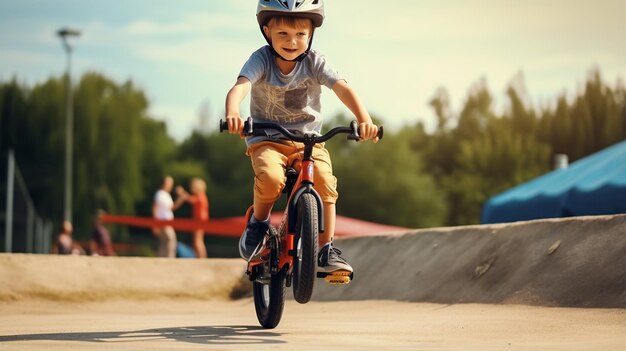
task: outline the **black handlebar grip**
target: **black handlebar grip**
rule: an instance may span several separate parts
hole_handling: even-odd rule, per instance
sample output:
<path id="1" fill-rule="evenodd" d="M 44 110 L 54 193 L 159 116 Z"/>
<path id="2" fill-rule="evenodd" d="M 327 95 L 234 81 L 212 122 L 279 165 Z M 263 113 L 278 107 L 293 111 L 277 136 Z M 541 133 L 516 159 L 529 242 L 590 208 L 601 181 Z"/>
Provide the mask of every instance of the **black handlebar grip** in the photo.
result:
<path id="1" fill-rule="evenodd" d="M 225 121 L 220 119 L 219 124 L 219 129 L 220 133 L 226 130 L 228 130 L 228 123 Z"/>
<path id="2" fill-rule="evenodd" d="M 252 126 L 252 118 L 250 117 L 244 122 L 243 133 L 245 135 L 252 135 L 253 131 Z M 219 129 L 220 133 L 229 129 L 228 122 L 220 119 L 219 124 Z"/>
<path id="3" fill-rule="evenodd" d="M 384 131 L 383 126 L 379 126 L 378 131 L 377 138 L 378 136 L 379 141 L 383 139 Z"/>

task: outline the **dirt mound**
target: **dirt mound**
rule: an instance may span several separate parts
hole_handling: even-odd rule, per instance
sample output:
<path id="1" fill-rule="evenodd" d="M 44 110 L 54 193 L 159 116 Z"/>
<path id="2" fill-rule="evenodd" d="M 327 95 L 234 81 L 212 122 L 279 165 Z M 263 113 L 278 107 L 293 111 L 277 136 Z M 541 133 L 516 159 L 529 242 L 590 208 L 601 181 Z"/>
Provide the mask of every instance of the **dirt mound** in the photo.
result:
<path id="1" fill-rule="evenodd" d="M 59 256 L 49 255 L 2 254 L 0 258 L 0 301 L 29 299 L 34 298 L 64 301 L 97 301 L 109 299 L 121 299 L 142 300 L 158 298 L 195 299 L 229 299 L 233 293 L 237 293 L 240 289 L 245 268 L 239 259 L 225 259 L 195 260 L 152 258 L 118 257 Z"/>
<path id="2" fill-rule="evenodd" d="M 347 286 L 329 286 L 319 281 L 313 299 L 329 300 L 392 299 L 410 301 L 449 303 L 508 303 L 553 306 L 626 308 L 626 215 L 613 215 L 530 221 L 518 223 L 419 230 L 401 235 L 366 237 L 337 240 L 336 244 L 355 269 L 355 280 Z"/>

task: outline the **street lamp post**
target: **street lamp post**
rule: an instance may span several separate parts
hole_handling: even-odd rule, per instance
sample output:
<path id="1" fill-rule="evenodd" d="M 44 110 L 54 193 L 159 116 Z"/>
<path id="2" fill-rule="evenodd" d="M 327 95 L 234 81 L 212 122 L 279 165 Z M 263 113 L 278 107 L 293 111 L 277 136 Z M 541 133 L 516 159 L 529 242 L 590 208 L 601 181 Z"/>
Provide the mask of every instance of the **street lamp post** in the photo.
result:
<path id="1" fill-rule="evenodd" d="M 71 57 L 72 49 L 67 38 L 72 36 L 76 37 L 80 36 L 80 31 L 74 29 L 62 28 L 56 33 L 61 37 L 64 48 L 67 54 L 66 85 L 66 135 L 65 158 L 65 187 L 64 210 L 64 220 L 72 222 L 72 175 L 73 153 L 73 105 L 71 75 Z"/>

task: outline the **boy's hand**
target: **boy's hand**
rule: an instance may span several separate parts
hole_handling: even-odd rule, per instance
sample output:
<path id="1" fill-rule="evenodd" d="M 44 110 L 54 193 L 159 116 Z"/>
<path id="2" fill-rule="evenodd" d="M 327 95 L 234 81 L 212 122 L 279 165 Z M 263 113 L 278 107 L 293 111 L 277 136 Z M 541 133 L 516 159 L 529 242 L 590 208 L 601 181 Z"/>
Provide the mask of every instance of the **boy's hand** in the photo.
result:
<path id="1" fill-rule="evenodd" d="M 230 134 L 240 134 L 243 132 L 244 122 L 243 118 L 239 116 L 228 116 L 226 117 L 226 121 L 228 124 L 228 130 Z"/>
<path id="2" fill-rule="evenodd" d="M 378 134 L 378 126 L 372 123 L 366 122 L 364 122 L 359 124 L 359 133 L 362 141 L 363 140 L 373 140 L 374 143 L 377 143 L 379 141 Z"/>

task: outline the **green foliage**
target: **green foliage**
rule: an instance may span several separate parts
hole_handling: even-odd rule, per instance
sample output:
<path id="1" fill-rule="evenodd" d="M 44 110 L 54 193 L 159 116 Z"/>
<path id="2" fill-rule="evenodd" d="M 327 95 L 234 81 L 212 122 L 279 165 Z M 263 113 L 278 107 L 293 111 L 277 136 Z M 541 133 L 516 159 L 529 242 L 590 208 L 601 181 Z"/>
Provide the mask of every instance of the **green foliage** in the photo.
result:
<path id="1" fill-rule="evenodd" d="M 244 214 L 247 208 L 252 202 L 252 193 L 254 176 L 249 159 L 245 154 L 246 147 L 244 141 L 235 136 L 224 133 L 203 134 L 195 132 L 182 143 L 179 149 L 179 159 L 196 160 L 201 162 L 204 176 L 196 174 L 207 181 L 207 192 L 211 205 L 211 217 L 239 216 Z"/>
<path id="2" fill-rule="evenodd" d="M 539 175 L 547 171 L 550 158 L 550 146 L 542 143 L 499 125 L 510 121 L 504 120 L 493 122 L 485 134 L 471 140 L 465 141 L 460 144 L 460 151 L 457 157 L 458 167 L 448 177 L 444 178 L 444 184 L 452 201 L 450 201 L 451 206 L 449 221 L 455 224 L 469 224 L 478 223 L 482 207 L 489 197 Z"/>
<path id="3" fill-rule="evenodd" d="M 410 227 L 429 227 L 442 225 L 445 217 L 445 206 L 443 194 L 436 187 L 433 178 L 423 171 L 422 162 L 411 152 L 409 136 L 403 138 L 392 136 L 384 138 L 379 144 L 363 142 L 348 147 L 332 154 L 334 172 L 338 180 L 338 190 L 340 195 L 337 206 L 338 213 L 375 222 Z"/>
<path id="4" fill-rule="evenodd" d="M 613 90 L 602 82 L 599 72 L 592 71 L 584 91 L 575 98 L 571 105 L 563 95 L 558 99 L 554 109 L 545 109 L 537 115 L 527 103 L 523 82 L 519 75 L 505 91 L 509 100 L 509 109 L 499 116 L 492 109 L 492 99 L 484 81 L 480 81 L 470 89 L 467 99 L 459 115 L 456 127 L 446 128 L 452 118 L 448 114 L 445 118 L 439 117 L 438 128 L 433 135 L 427 137 L 425 143 L 414 146 L 414 152 L 425 154 L 426 168 L 438 179 L 438 186 L 447 193 L 448 215 L 446 224 L 451 225 L 478 223 L 482 206 L 489 197 L 542 174 L 550 170 L 552 157 L 558 153 L 565 153 L 573 161 L 597 151 L 626 138 L 624 92 L 623 83 Z M 438 91 L 430 103 L 438 116 L 449 110 L 445 92 Z"/>
<path id="5" fill-rule="evenodd" d="M 546 109 L 542 114 L 540 123 L 541 127 L 536 137 L 541 141 L 551 144 L 555 153 L 567 154 L 571 162 L 577 160 L 587 155 L 607 147 L 626 138 L 626 109 L 624 101 L 625 91 L 622 81 L 614 90 L 603 83 L 599 70 L 593 70 L 590 74 L 583 92 L 578 95 L 571 105 L 565 96 L 560 96 L 555 109 Z"/>
<path id="6" fill-rule="evenodd" d="M 90 236 L 92 216 L 98 208 L 102 208 L 112 213 L 133 213 L 137 202 L 144 198 L 144 179 L 152 178 L 168 153 L 160 143 L 164 140 L 170 140 L 164 128 L 153 128 L 154 122 L 146 116 L 148 102 L 143 93 L 134 87 L 131 82 L 120 85 L 96 73 L 90 73 L 83 76 L 74 89 L 73 208 L 75 235 L 81 240 Z M 32 88 L 20 86 L 14 82 L 2 85 L 2 122 L 10 127 L 3 131 L 3 151 L 10 146 L 16 150 L 16 157 L 39 213 L 43 216 L 54 220 L 57 226 L 61 221 L 64 196 L 65 132 L 65 87 L 64 80 L 54 78 Z M 155 141 L 157 154 L 150 154 L 153 150 L 148 150 L 150 141 Z M 173 149 L 176 145 L 173 140 L 170 144 Z"/>
<path id="7" fill-rule="evenodd" d="M 74 173 L 75 177 L 74 182 L 75 199 L 74 214 L 78 222 L 92 216 L 99 207 L 113 213 L 131 213 L 134 209 L 134 203 L 142 193 L 141 155 L 143 146 L 141 137 L 142 119 L 148 106 L 144 93 L 135 89 L 131 82 L 120 85 L 98 74 L 90 73 L 83 76 L 76 90 L 74 97 L 75 104 Z M 83 228 L 87 228 L 90 222 L 82 223 Z"/>

